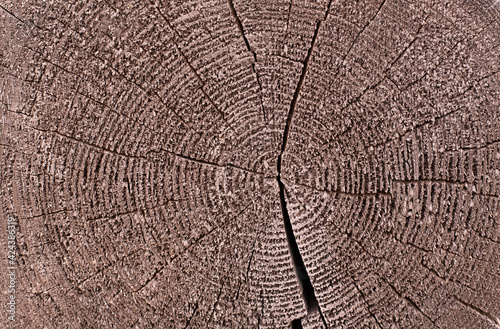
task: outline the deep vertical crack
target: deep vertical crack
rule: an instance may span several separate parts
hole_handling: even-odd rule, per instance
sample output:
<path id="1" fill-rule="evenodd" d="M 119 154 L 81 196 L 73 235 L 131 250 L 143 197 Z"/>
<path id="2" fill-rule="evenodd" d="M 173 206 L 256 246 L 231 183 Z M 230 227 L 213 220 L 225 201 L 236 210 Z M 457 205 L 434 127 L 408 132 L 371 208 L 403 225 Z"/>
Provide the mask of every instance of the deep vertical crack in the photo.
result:
<path id="1" fill-rule="evenodd" d="M 286 190 L 281 178 L 282 159 L 285 151 L 292 122 L 293 116 L 297 102 L 307 71 L 309 63 L 321 24 L 327 18 L 331 3 L 330 1 L 323 19 L 318 20 L 307 55 L 303 63 L 303 68 L 292 99 L 286 122 L 281 149 L 277 162 L 277 179 L 279 186 L 280 201 L 283 217 L 285 230 L 290 252 L 299 284 L 301 288 L 304 301 L 308 314 L 318 311 L 325 328 L 328 328 L 325 320 L 320 308 L 308 273 L 297 244 L 288 212 L 286 200 L 285 196 Z M 292 328 L 302 328 L 301 319 L 294 319 L 291 323 Z"/>
<path id="2" fill-rule="evenodd" d="M 289 132 L 292 122 L 293 116 L 297 102 L 300 91 L 304 82 L 308 67 L 312 53 L 318 34 L 320 28 L 323 21 L 327 19 L 331 4 L 331 0 L 328 4 L 327 9 L 323 18 L 317 21 L 315 31 L 308 52 L 304 61 L 302 71 L 290 105 L 290 108 L 287 117 L 284 133 L 280 156 L 278 159 L 278 173 L 280 173 L 281 165 L 281 157 L 285 150 L 288 138 Z"/>
<path id="3" fill-rule="evenodd" d="M 280 200 L 283 216 L 286 235 L 292 259 L 297 277 L 301 287 L 304 300 L 308 313 L 318 310 L 318 303 L 314 293 L 314 290 L 301 255 L 293 231 L 287 208 L 285 197 L 285 188 L 278 175 L 277 179 L 280 191 Z"/>

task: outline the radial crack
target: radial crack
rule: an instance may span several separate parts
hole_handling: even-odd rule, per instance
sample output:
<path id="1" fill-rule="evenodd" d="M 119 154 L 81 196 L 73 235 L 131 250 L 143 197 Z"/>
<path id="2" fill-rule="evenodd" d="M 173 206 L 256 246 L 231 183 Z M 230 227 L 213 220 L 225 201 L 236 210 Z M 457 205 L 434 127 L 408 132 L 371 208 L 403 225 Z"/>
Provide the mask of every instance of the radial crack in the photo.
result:
<path id="1" fill-rule="evenodd" d="M 280 201 L 283 217 L 285 230 L 290 252 L 299 284 L 301 287 L 304 301 L 308 314 L 318 311 L 325 328 L 328 328 L 325 320 L 318 303 L 310 278 L 299 250 L 288 213 L 285 195 L 285 187 L 281 179 L 282 158 L 285 151 L 293 116 L 300 91 L 306 76 L 309 63 L 318 34 L 322 22 L 327 18 L 331 3 L 331 0 L 323 18 L 318 21 L 311 42 L 311 44 L 303 64 L 302 72 L 298 82 L 291 102 L 283 135 L 283 139 L 280 152 L 277 163 L 277 179 L 279 186 Z M 291 322 L 292 328 L 302 328 L 301 319 L 296 319 Z"/>
<path id="2" fill-rule="evenodd" d="M 296 274 L 301 287 L 304 300 L 308 313 L 318 310 L 318 303 L 314 293 L 314 290 L 301 255 L 293 231 L 287 208 L 285 197 L 285 188 L 278 175 L 277 178 L 280 190 L 280 200 L 284 221 L 284 225 L 290 251 Z"/>
<path id="3" fill-rule="evenodd" d="M 284 132 L 283 141 L 281 148 L 281 152 L 278 161 L 278 173 L 281 169 L 281 157 L 285 150 L 288 138 L 289 132 L 292 122 L 293 116 L 301 88 L 304 82 L 313 48 L 315 44 L 319 29 L 321 25 L 321 19 L 317 23 L 316 27 L 309 50 L 303 64 L 302 72 L 292 99 L 290 107 L 288 114 Z"/>
<path id="4" fill-rule="evenodd" d="M 255 61 L 257 61 L 256 57 L 256 53 L 251 49 L 249 42 L 245 35 L 241 20 L 239 18 L 237 14 L 232 0 L 228 0 L 228 2 L 231 12 L 232 16 L 236 19 L 236 23 L 244 41 L 247 48 L 252 54 L 254 58 Z"/>
<path id="5" fill-rule="evenodd" d="M 227 0 L 230 8 L 231 14 L 234 18 L 237 26 L 243 39 L 247 49 L 252 55 L 254 59 L 254 63 L 252 65 L 252 69 L 256 77 L 257 83 L 259 87 L 260 93 L 260 101 L 262 109 L 263 114 L 264 122 L 267 122 L 267 119 L 264 107 L 262 96 L 262 85 L 258 73 L 256 69 L 257 58 L 256 53 L 250 46 L 250 44 L 247 38 L 241 21 L 236 11 L 232 0 Z"/>
<path id="6" fill-rule="evenodd" d="M 500 319 L 492 314 L 479 308 L 476 306 L 468 303 L 462 300 L 456 296 L 453 296 L 455 300 L 467 308 L 472 310 L 479 315 L 486 318 L 499 328 L 500 326 Z"/>
<path id="7" fill-rule="evenodd" d="M 215 110 L 221 117 L 221 118 L 228 127 L 230 129 L 234 132 L 234 128 L 229 124 L 225 116 L 225 114 L 216 104 L 210 95 L 206 92 L 205 88 L 205 81 L 201 77 L 198 72 L 193 66 L 188 58 L 180 46 L 176 41 L 172 40 L 173 43 L 176 49 L 178 54 L 182 57 L 184 61 L 196 78 L 200 85 L 199 89 Z M 179 33 L 174 27 L 166 16 L 160 9 L 160 8 L 155 2 L 151 1 L 151 3 L 154 7 L 158 13 L 167 24 L 169 28 L 176 36 L 180 37 Z"/>

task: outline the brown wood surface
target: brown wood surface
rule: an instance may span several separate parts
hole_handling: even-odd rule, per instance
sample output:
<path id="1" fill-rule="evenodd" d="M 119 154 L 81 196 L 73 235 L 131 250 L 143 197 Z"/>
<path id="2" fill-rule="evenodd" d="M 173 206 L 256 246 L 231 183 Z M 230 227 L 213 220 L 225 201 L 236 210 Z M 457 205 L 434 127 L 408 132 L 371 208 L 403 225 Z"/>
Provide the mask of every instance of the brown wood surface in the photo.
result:
<path id="1" fill-rule="evenodd" d="M 198 0 L 178 1 L 156 0 L 0 0 L 0 265 L 0 328 L 500 328 L 500 2 L 496 0 L 314 0 Z M 17 219 L 16 321 L 7 319 L 7 217 Z"/>

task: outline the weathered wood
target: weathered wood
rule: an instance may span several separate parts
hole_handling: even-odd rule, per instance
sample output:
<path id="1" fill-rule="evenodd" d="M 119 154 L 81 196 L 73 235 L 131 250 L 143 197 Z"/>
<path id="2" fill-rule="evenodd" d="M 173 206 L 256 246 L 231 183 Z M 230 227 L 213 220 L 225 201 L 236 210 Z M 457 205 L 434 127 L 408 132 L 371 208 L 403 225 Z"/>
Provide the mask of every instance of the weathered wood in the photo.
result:
<path id="1" fill-rule="evenodd" d="M 114 1 L 16 1 L 0 0 L 0 132 L 1 302 L 0 328 L 500 328 L 500 4 L 497 0 L 443 1 L 370 0 L 272 1 Z M 16 320 L 8 320 L 9 297 L 8 217 L 17 220 Z"/>

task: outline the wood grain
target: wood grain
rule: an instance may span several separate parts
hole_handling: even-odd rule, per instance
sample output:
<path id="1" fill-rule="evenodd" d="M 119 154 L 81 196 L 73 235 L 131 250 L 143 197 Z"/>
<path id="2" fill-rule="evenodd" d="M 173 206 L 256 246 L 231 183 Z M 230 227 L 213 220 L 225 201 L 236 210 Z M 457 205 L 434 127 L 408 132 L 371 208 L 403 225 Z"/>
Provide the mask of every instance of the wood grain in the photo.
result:
<path id="1" fill-rule="evenodd" d="M 0 0 L 0 214 L 3 228 L 8 215 L 18 219 L 16 321 L 10 321 L 2 305 L 1 328 L 500 328 L 500 3 L 495 0 L 446 1 L 366 0 L 271 1 L 209 0 L 168 1 L 164 0 L 20 1 Z M 1 229 L 2 291 L 7 287 L 7 234 Z M 5 306 L 8 296 L 5 291 L 0 299 Z"/>

